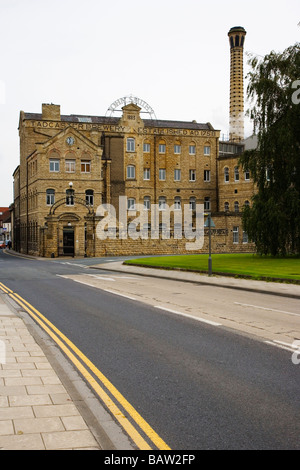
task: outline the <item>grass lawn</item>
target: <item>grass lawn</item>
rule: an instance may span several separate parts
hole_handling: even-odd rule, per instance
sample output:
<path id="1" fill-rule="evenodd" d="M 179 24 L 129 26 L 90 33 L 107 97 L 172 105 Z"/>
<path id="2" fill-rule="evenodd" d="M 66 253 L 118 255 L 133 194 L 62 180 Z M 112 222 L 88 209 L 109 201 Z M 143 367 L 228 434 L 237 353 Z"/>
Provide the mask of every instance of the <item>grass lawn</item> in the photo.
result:
<path id="1" fill-rule="evenodd" d="M 290 280 L 290 282 L 295 282 L 300 281 L 300 257 L 280 257 L 262 256 L 254 254 L 216 254 L 212 256 L 212 266 L 213 274 L 224 274 L 243 277 L 250 277 L 254 279 L 274 280 L 278 279 Z M 124 264 L 130 264 L 154 267 L 159 268 L 188 270 L 192 271 L 207 272 L 208 268 L 208 255 L 180 255 L 176 256 L 167 256 L 143 258 L 132 260 L 127 260 Z"/>

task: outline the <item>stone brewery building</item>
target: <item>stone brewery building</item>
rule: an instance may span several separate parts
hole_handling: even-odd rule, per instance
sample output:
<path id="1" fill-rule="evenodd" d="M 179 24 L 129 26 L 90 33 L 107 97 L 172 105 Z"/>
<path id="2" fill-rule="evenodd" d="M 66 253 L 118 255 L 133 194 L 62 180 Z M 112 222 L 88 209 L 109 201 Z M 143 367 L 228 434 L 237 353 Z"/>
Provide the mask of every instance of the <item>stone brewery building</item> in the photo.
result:
<path id="1" fill-rule="evenodd" d="M 188 206 L 191 229 L 196 227 L 196 205 L 203 204 L 206 212 L 211 213 L 214 224 L 211 230 L 213 252 L 237 252 L 254 250 L 242 228 L 241 215 L 243 206 L 250 203 L 254 189 L 249 172 L 242 172 L 238 164 L 239 156 L 244 149 L 243 138 L 243 45 L 246 32 L 242 27 L 231 28 L 229 35 L 231 58 L 230 127 L 230 141 L 220 142 L 220 132 L 209 123 L 157 120 L 150 106 L 138 98 L 128 97 L 116 101 L 110 108 L 110 115 L 101 116 L 63 115 L 58 104 L 42 104 L 42 114 L 29 113 L 21 111 L 19 124 L 20 146 L 20 163 L 14 173 L 14 202 L 12 216 L 14 248 L 19 252 L 48 257 L 70 256 L 97 256 L 131 254 L 167 254 L 208 252 L 208 237 L 204 236 L 204 244 L 200 250 L 196 246 L 194 251 L 187 251 L 185 236 L 178 237 L 176 211 L 186 217 L 183 207 Z M 116 209 L 117 230 L 110 232 L 111 227 L 105 227 L 105 236 L 100 237 L 97 228 L 105 215 L 98 208 L 105 204 Z M 161 217 L 167 207 L 172 208 L 170 227 L 165 227 L 160 217 L 158 236 L 151 237 L 151 211 L 154 204 Z M 144 236 L 122 236 L 125 230 L 128 235 L 139 214 L 138 207 L 145 223 L 134 226 L 135 234 L 140 233 Z M 125 203 L 126 220 L 120 211 L 120 195 Z M 117 108 L 121 108 L 121 117 L 114 116 Z M 141 117 L 146 111 L 148 119 Z"/>

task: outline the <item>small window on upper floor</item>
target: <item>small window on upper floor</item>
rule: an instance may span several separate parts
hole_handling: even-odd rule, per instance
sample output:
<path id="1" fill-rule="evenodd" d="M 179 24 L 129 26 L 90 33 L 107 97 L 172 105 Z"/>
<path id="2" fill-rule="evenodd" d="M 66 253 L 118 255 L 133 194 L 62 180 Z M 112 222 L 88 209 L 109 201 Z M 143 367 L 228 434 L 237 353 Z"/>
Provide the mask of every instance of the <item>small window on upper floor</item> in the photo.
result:
<path id="1" fill-rule="evenodd" d="M 239 168 L 236 166 L 234 169 L 234 181 L 237 182 L 239 181 Z"/>
<path id="2" fill-rule="evenodd" d="M 133 138 L 127 138 L 127 152 L 135 152 L 135 139 Z"/>
<path id="3" fill-rule="evenodd" d="M 135 166 L 133 165 L 128 165 L 127 168 L 127 179 L 135 179 Z"/>
<path id="4" fill-rule="evenodd" d="M 160 145 L 159 143 L 159 153 L 161 154 L 165 154 L 166 152 L 166 144 L 161 143 Z"/>
<path id="5" fill-rule="evenodd" d="M 84 173 L 90 173 L 91 171 L 91 161 L 89 160 L 81 160 L 81 172 Z"/>
<path id="6" fill-rule="evenodd" d="M 49 162 L 49 168 L 50 172 L 59 172 L 60 170 L 60 160 L 56 159 L 50 159 Z"/>
<path id="7" fill-rule="evenodd" d="M 143 143 L 143 152 L 146 153 L 150 153 L 150 143 Z"/>
<path id="8" fill-rule="evenodd" d="M 177 154 L 181 154 L 181 145 L 177 144 L 175 144 L 174 147 L 174 153 Z"/>
<path id="9" fill-rule="evenodd" d="M 55 190 L 53 189 L 47 189 L 46 192 L 46 204 L 49 205 L 53 205 L 55 202 Z"/>
<path id="10" fill-rule="evenodd" d="M 195 155 L 196 153 L 196 146 L 194 144 L 190 144 L 192 145 L 189 145 L 189 155 Z"/>
<path id="11" fill-rule="evenodd" d="M 180 181 L 181 179 L 181 170 L 179 169 L 175 169 L 174 172 L 174 181 Z"/>
<path id="12" fill-rule="evenodd" d="M 94 204 L 94 191 L 92 190 L 86 190 L 85 192 L 86 204 L 89 204 L 87 205 L 93 206 Z"/>
<path id="13" fill-rule="evenodd" d="M 229 182 L 229 169 L 230 168 L 226 167 L 224 169 L 224 180 L 225 182 Z"/>
<path id="14" fill-rule="evenodd" d="M 74 173 L 75 171 L 75 160 L 67 159 L 65 161 L 65 171 L 69 173 Z"/>
<path id="15" fill-rule="evenodd" d="M 207 146 L 204 146 L 204 155 L 209 156 L 211 153 L 211 147 L 209 145 L 205 145 Z"/>

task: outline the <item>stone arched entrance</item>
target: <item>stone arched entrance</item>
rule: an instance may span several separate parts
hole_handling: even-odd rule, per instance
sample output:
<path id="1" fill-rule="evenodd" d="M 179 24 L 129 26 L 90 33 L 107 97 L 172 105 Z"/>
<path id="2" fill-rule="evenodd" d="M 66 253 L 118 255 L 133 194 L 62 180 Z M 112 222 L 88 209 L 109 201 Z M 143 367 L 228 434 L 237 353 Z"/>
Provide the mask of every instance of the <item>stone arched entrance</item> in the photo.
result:
<path id="1" fill-rule="evenodd" d="M 52 205 L 48 215 L 45 219 L 45 223 L 43 241 L 43 255 L 46 257 L 73 256 L 94 256 L 94 237 L 95 215 L 92 207 L 83 200 L 73 195 L 72 205 L 68 207 L 68 211 L 62 212 L 56 210 L 66 204 L 66 199 L 64 198 Z M 78 205 L 84 206 L 86 210 L 78 210 Z M 72 206 L 74 203 L 74 209 Z"/>

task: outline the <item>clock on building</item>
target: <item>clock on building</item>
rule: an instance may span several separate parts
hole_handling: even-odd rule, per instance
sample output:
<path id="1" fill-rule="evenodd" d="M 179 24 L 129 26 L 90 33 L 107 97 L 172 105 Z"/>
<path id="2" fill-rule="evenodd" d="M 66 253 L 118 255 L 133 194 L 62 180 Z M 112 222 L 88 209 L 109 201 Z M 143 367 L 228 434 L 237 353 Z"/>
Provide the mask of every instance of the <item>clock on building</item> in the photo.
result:
<path id="1" fill-rule="evenodd" d="M 69 145 L 73 145 L 75 141 L 73 137 L 69 136 L 66 140 L 67 144 Z"/>

